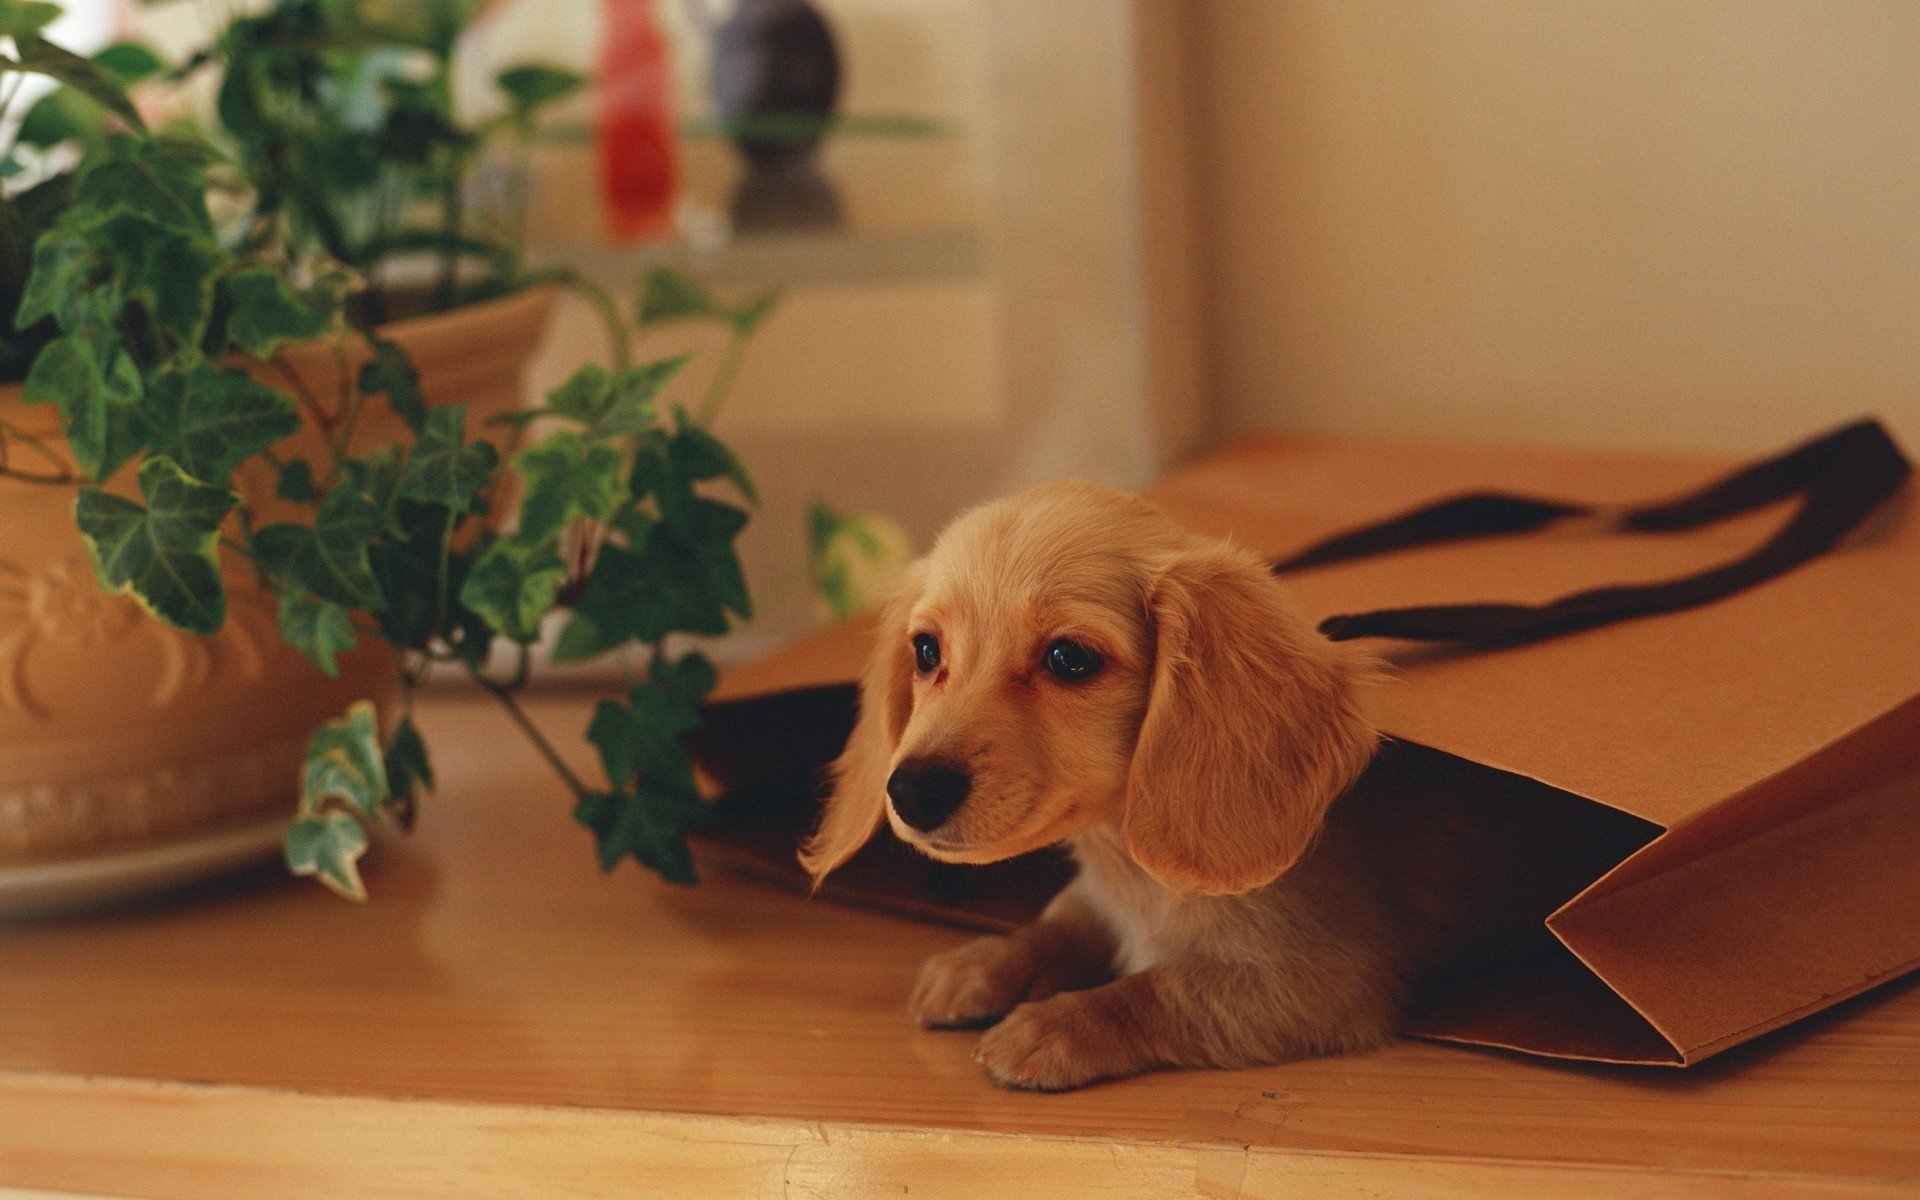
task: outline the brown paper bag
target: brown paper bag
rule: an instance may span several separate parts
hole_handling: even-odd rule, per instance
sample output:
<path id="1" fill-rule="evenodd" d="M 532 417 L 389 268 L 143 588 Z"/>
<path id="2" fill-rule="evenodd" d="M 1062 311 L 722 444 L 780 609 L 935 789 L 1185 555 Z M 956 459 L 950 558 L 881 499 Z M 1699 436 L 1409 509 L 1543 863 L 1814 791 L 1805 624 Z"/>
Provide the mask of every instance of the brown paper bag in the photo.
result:
<path id="1" fill-rule="evenodd" d="M 1457 804 L 1490 820 L 1522 816 L 1540 831 L 1536 854 L 1491 869 L 1537 871 L 1560 891 L 1537 950 L 1435 984 L 1415 1033 L 1573 1058 L 1685 1066 L 1889 979 L 1920 963 L 1920 532 L 1902 485 L 1907 465 L 1876 424 L 1863 423 L 1699 491 L 1730 467 L 1708 458 L 1273 438 L 1242 441 L 1173 475 L 1148 494 L 1196 532 L 1227 536 L 1282 563 L 1290 590 L 1335 636 L 1414 635 L 1372 644 L 1396 669 L 1374 700 L 1388 745 L 1360 785 L 1409 804 Z M 855 622 L 728 673 L 694 749 L 726 793 L 708 854 L 798 882 L 792 851 L 815 817 L 817 771 L 844 743 L 871 631 Z M 1071 870 L 1047 854 L 985 868 L 940 867 L 913 856 L 884 832 L 827 885 L 845 899 L 992 929 L 1030 919 Z M 1433 504 L 1434 499 L 1492 490 L 1580 501 L 1577 505 L 1500 496 Z"/>

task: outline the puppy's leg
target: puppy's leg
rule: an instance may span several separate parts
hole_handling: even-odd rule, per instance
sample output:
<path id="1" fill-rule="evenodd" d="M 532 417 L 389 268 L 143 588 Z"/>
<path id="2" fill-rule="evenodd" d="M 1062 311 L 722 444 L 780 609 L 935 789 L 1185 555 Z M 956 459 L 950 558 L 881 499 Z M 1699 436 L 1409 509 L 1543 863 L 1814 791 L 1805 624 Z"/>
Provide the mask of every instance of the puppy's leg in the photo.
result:
<path id="1" fill-rule="evenodd" d="M 1071 989 L 1091 987 L 1112 978 L 1115 942 L 1107 927 L 1087 904 L 1075 882 L 1057 896 L 1036 922 L 1009 935 L 986 936 L 930 958 L 923 966 L 908 1008 L 916 1022 L 928 1028 L 979 1028 L 1001 1018 L 1024 1001 L 1049 997 Z"/>
<path id="2" fill-rule="evenodd" d="M 1399 1021 L 1398 987 L 1382 973 L 1339 971 L 1310 972 L 1180 957 L 1106 985 L 1022 1004 L 983 1036 L 976 1057 L 996 1082 L 1018 1088 L 1056 1092 L 1161 1067 L 1244 1067 L 1370 1047 L 1389 1041 Z"/>

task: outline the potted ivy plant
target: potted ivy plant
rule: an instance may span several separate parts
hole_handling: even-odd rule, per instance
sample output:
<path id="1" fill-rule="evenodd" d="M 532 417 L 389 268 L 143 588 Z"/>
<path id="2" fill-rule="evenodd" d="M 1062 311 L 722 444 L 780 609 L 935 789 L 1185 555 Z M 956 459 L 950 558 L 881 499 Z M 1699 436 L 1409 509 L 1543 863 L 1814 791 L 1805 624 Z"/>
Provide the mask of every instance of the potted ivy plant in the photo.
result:
<path id="1" fill-rule="evenodd" d="M 531 412 L 512 408 L 510 385 L 476 396 L 436 387 L 365 287 L 366 263 L 339 265 L 326 245 L 303 241 L 306 216 L 262 200 L 233 238 L 208 208 L 209 172 L 247 181 L 248 149 L 234 162 L 199 136 L 148 133 L 109 71 L 43 44 L 52 5 L 3 0 L 0 17 L 26 71 L 43 61 L 110 114 L 36 236 L 12 326 L 25 377 L 0 410 L 0 744 L 0 880 L 7 866 L 243 824 L 201 868 L 284 832 L 288 864 L 348 895 L 362 894 L 356 864 L 376 823 L 410 824 L 415 797 L 433 781 L 427 749 L 411 719 L 411 691 L 435 665 L 469 674 L 516 718 L 570 788 L 607 869 L 629 855 L 675 880 L 692 878 L 681 832 L 703 812 L 680 742 L 715 674 L 706 659 L 673 640 L 722 633 L 751 610 L 734 544 L 754 497 L 745 469 L 709 429 L 731 372 L 689 408 L 668 402 L 684 357 L 634 364 L 629 329 L 616 322 L 612 364 L 584 368 Z M 543 617 L 564 606 L 558 657 L 640 646 L 646 662 L 626 697 L 600 704 L 586 733 L 600 752 L 605 778 L 581 779 L 518 709 Z M 635 300 L 639 322 L 716 319 L 732 330 L 731 362 L 774 306 L 769 294 L 732 306 L 669 273 L 653 272 Z M 323 388 L 288 361 L 295 352 L 332 360 Z M 7 220 L 30 232 L 23 191 L 8 198 Z M 478 296 L 454 270 L 452 301 Z M 520 430 L 537 418 L 547 432 L 523 446 Z"/>

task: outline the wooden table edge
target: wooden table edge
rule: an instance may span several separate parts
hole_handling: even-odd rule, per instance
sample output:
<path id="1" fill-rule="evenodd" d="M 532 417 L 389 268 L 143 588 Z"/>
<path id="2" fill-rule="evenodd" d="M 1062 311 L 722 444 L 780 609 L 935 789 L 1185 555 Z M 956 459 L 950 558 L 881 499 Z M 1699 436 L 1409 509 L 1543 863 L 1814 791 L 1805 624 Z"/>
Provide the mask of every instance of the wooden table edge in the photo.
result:
<path id="1" fill-rule="evenodd" d="M 871 1195 L 1051 1200 L 1062 1196 L 1266 1198 L 1378 1194 L 1399 1197 L 1520 1197 L 1685 1196 L 1777 1198 L 1824 1196 L 1884 1197 L 1920 1195 L 1920 1180 L 1657 1168 L 1627 1163 L 1581 1163 L 1284 1149 L 1212 1140 L 1136 1141 L 939 1128 L 295 1092 L 233 1085 L 0 1072 L 0 1187 L 171 1200 L 175 1197 L 519 1197 L 527 1195 L 655 1195 L 687 1200 L 744 1196 L 861 1197 Z"/>

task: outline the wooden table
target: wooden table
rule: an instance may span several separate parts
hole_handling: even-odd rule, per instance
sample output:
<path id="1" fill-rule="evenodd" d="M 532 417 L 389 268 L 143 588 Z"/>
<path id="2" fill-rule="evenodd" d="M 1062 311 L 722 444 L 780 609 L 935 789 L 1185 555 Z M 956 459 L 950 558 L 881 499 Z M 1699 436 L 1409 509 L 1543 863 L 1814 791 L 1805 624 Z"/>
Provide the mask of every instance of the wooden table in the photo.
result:
<path id="1" fill-rule="evenodd" d="M 1165 1074 L 1053 1097 L 996 1091 L 969 1060 L 973 1036 L 912 1029 L 901 1006 L 920 959 L 965 934 L 791 896 L 748 880 L 715 876 L 692 891 L 661 884 L 629 866 L 603 878 L 557 784 L 487 700 L 456 693 L 431 700 L 424 718 L 442 776 L 414 839 L 379 845 L 367 874 L 373 902 L 360 907 L 274 873 L 115 913 L 0 927 L 0 1186 L 141 1197 L 871 1196 L 1046 1198 L 1073 1196 L 1883 1196 L 1920 1194 L 1920 987 L 1898 983 L 1688 1072 L 1571 1067 L 1415 1042 L 1360 1056 L 1241 1072 Z M 589 701 L 558 696 L 533 705 L 542 724 L 576 746 Z"/>

